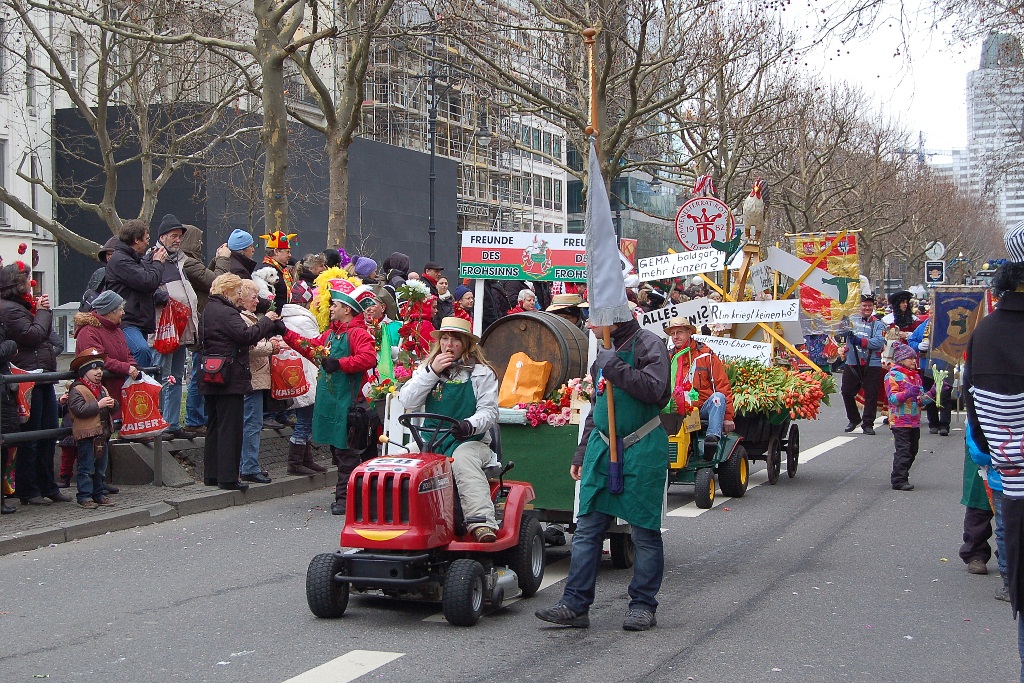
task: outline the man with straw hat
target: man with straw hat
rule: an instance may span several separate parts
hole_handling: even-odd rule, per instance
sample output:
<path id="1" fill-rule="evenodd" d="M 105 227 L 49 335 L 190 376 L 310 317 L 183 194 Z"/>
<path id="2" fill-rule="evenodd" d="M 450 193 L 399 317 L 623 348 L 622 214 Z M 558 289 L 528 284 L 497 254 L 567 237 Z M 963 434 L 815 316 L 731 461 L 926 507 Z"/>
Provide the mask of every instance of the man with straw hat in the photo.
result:
<path id="1" fill-rule="evenodd" d="M 459 421 L 459 426 L 433 450 L 453 458 L 452 467 L 468 530 L 478 542 L 495 542 L 498 526 L 484 468 L 497 460 L 490 448 L 490 428 L 498 422 L 498 383 L 495 374 L 486 361 L 469 321 L 453 316 L 442 319 L 440 328 L 431 334 L 435 340 L 423 362 L 401 389 L 400 398 L 403 405 L 413 412 L 425 412 L 445 415 Z"/>
<path id="2" fill-rule="evenodd" d="M 733 394 L 724 366 L 718 356 L 707 346 L 692 338 L 697 331 L 696 326 L 687 319 L 675 316 L 669 320 L 664 329 L 673 342 L 673 355 L 671 363 L 671 385 L 673 389 L 672 399 L 663 412 L 682 416 L 688 413 L 691 404 L 699 409 L 701 419 L 709 421 L 705 437 L 704 456 L 708 461 L 713 457 L 725 428 L 734 428 Z"/>

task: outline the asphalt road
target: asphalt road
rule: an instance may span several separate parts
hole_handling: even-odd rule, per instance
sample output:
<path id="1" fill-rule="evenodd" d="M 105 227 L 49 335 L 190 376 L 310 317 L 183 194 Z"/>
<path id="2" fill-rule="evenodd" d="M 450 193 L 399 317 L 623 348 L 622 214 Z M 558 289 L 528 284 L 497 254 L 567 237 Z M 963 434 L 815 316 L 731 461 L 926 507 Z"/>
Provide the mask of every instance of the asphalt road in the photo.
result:
<path id="1" fill-rule="evenodd" d="M 969 576 L 960 560 L 962 431 L 947 438 L 923 435 L 923 451 L 910 475 L 916 492 L 890 491 L 891 437 L 884 427 L 874 437 L 859 435 L 802 465 L 796 477 L 754 487 L 744 496 L 692 517 L 692 488 L 672 487 L 666 533 L 666 574 L 656 630 L 631 634 L 620 630 L 630 572 L 604 567 L 588 631 L 547 627 L 531 613 L 559 599 L 560 582 L 483 618 L 475 628 L 455 628 L 438 618 L 438 606 L 354 596 L 342 620 L 317 620 L 308 612 L 304 595 L 305 570 L 312 555 L 337 548 L 339 521 L 324 510 L 326 493 L 307 494 L 214 512 L 0 558 L 0 678 L 6 683 L 37 681 L 213 681 L 281 683 L 325 664 L 299 681 L 664 681 L 1009 681 L 1017 678 L 1016 630 L 1007 605 L 992 598 L 1000 583 L 993 558 L 990 576 Z M 801 424 L 803 451 L 842 435 L 843 417 L 831 408 L 821 421 Z M 549 552 L 549 576 L 563 576 L 568 564 L 565 548 Z"/>

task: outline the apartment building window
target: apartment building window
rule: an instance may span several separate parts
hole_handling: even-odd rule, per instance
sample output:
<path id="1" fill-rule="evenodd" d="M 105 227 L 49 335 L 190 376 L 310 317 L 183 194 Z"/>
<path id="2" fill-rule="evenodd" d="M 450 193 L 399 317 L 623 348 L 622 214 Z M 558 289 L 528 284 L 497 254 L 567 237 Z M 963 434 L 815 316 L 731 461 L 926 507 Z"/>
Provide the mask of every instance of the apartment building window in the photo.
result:
<path id="1" fill-rule="evenodd" d="M 550 156 L 552 153 L 552 133 L 544 131 L 543 136 L 543 152 Z"/>
<path id="2" fill-rule="evenodd" d="M 36 107 L 35 77 L 34 62 L 34 55 L 32 49 L 27 47 L 25 53 L 25 77 L 26 103 L 28 107 L 32 108 Z"/>
<path id="3" fill-rule="evenodd" d="M 536 207 L 543 207 L 543 200 L 542 177 L 535 175 L 533 178 L 533 205 Z"/>
<path id="4" fill-rule="evenodd" d="M 552 179 L 548 177 L 543 177 L 544 207 L 550 209 L 553 207 L 552 201 Z"/>
<path id="5" fill-rule="evenodd" d="M 41 162 L 34 153 L 30 158 L 30 177 L 34 180 L 39 180 L 42 178 L 41 167 Z M 38 184 L 32 182 L 31 189 L 31 206 L 33 210 L 39 211 L 39 195 L 40 189 Z"/>
<path id="6" fill-rule="evenodd" d="M 552 144 L 552 155 L 556 160 L 561 161 L 562 159 L 562 142 L 561 138 L 556 135 L 553 135 Z"/>
<path id="7" fill-rule="evenodd" d="M 0 19 L 0 94 L 8 94 L 7 79 L 7 73 L 9 65 L 7 55 L 7 28 L 5 19 Z"/>
<path id="8" fill-rule="evenodd" d="M 562 181 L 559 179 L 553 179 L 554 210 L 558 211 L 562 211 Z"/>
<path id="9" fill-rule="evenodd" d="M 80 88 L 79 72 L 81 41 L 81 36 L 75 32 L 70 35 L 70 41 L 68 61 L 68 73 L 72 86 L 76 89 Z"/>
<path id="10" fill-rule="evenodd" d="M 0 140 L 0 187 L 6 188 L 7 184 L 7 170 L 8 166 L 7 159 L 7 140 Z M 7 224 L 6 204 L 0 203 L 0 223 Z"/>

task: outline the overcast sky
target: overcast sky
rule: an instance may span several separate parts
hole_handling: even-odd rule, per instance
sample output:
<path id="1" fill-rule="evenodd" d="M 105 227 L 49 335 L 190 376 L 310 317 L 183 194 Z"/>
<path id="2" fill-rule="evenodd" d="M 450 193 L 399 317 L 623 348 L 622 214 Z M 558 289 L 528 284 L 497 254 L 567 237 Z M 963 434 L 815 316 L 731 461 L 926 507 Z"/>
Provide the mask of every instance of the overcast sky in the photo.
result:
<path id="1" fill-rule="evenodd" d="M 844 45 L 834 38 L 807 55 L 808 69 L 818 68 L 823 78 L 860 84 L 881 110 L 900 119 L 917 145 L 917 131 L 923 131 L 925 150 L 947 151 L 966 147 L 966 108 L 965 95 L 967 74 L 979 66 L 981 43 L 964 47 L 946 32 L 928 31 L 923 20 L 909 31 L 906 44 L 897 22 L 884 22 L 869 33 Z M 793 11 L 796 1 L 786 10 L 787 20 L 804 29 L 809 3 L 800 11 Z"/>

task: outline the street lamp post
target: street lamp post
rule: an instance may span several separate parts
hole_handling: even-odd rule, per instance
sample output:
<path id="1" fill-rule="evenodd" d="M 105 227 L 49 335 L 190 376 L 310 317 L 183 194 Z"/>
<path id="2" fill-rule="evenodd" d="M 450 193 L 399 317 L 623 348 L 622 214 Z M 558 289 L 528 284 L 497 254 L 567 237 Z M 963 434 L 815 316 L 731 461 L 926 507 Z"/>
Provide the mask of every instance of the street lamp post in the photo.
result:
<path id="1" fill-rule="evenodd" d="M 431 90 L 431 98 L 428 113 L 429 159 L 429 200 L 428 219 L 429 261 L 435 261 L 436 255 L 435 187 L 436 181 L 435 159 L 436 153 L 437 92 L 436 87 L 436 27 L 434 27 L 431 34 L 431 44 L 429 78 Z"/>

